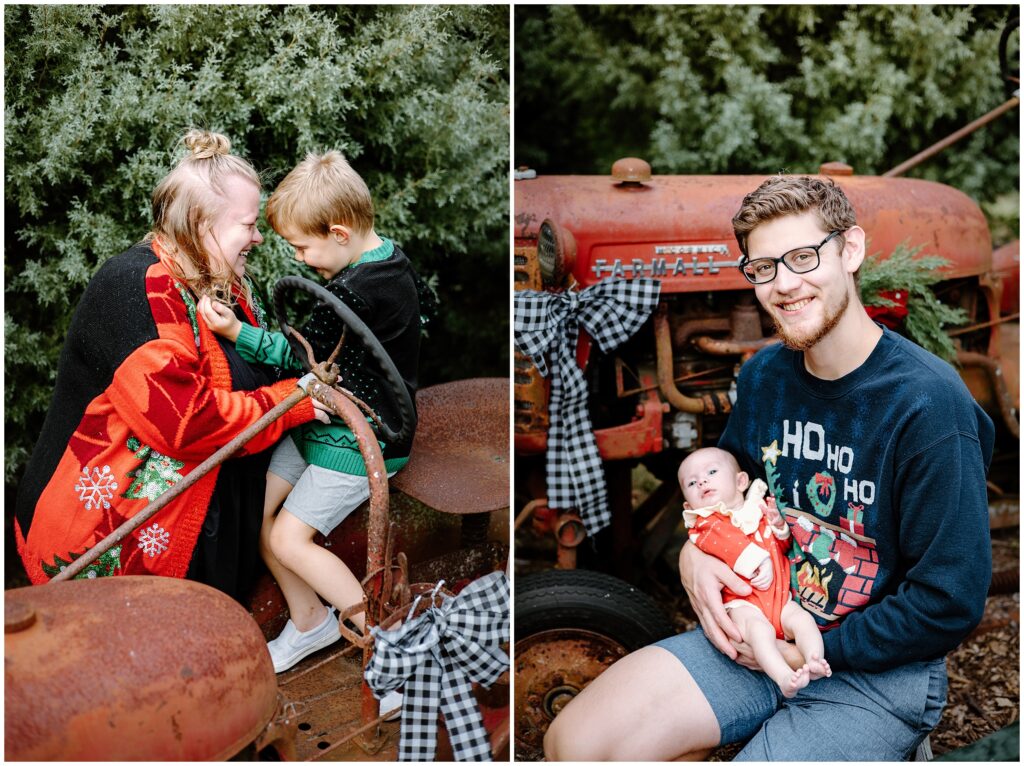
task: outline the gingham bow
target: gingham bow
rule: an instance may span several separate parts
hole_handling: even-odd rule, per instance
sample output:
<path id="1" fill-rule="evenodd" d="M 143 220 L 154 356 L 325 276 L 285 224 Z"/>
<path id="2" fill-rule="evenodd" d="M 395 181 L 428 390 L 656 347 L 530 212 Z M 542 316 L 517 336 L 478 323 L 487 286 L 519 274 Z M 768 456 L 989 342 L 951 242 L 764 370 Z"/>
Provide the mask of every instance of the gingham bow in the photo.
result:
<path id="1" fill-rule="evenodd" d="M 554 509 L 577 509 L 589 533 L 593 536 L 610 522 L 605 480 L 587 406 L 587 388 L 584 375 L 575 360 L 579 326 L 583 327 L 603 352 L 609 352 L 630 338 L 643 324 L 656 306 L 660 292 L 660 282 L 647 278 L 603 281 L 580 292 L 568 291 L 560 294 L 522 290 L 515 294 L 515 343 L 522 353 L 529 356 L 542 375 L 551 377 L 550 416 L 546 459 L 548 506 Z"/>
<path id="2" fill-rule="evenodd" d="M 374 653 L 365 671 L 365 679 L 378 698 L 404 685 L 403 704 L 399 748 L 399 761 L 432 761 L 435 757 L 438 709 L 443 713 L 456 761 L 491 761 L 490 744 L 470 683 L 475 682 L 489 688 L 509 666 L 509 658 L 499 645 L 509 640 L 509 584 L 504 572 L 493 572 L 469 584 L 457 595 L 411 619 L 395 630 L 385 632 L 376 626 L 371 631 L 375 640 Z"/>

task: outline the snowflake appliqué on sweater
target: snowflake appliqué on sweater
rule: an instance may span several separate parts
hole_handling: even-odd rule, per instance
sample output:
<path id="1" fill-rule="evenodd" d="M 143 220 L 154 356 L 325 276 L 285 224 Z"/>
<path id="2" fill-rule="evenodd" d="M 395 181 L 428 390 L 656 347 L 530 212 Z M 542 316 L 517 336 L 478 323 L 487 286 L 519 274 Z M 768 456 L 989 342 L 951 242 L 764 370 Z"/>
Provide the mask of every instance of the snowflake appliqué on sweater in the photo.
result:
<path id="1" fill-rule="evenodd" d="M 79 496 L 79 500 L 84 503 L 86 510 L 98 509 L 102 508 L 107 509 L 111 508 L 110 501 L 118 487 L 115 477 L 111 472 L 109 466 L 104 465 L 102 470 L 98 467 L 85 467 L 74 488 Z"/>
<path id="2" fill-rule="evenodd" d="M 151 527 L 145 528 L 140 532 L 138 547 L 142 549 L 144 554 L 153 557 L 168 549 L 170 537 L 169 533 L 157 524 L 155 522 Z"/>
<path id="3" fill-rule="evenodd" d="M 128 438 L 127 447 L 134 452 L 134 457 L 145 462 L 141 466 L 127 473 L 128 478 L 135 479 L 122 496 L 131 499 L 143 499 L 154 500 L 184 478 L 178 471 L 186 465 L 182 462 L 164 455 L 141 443 L 135 436 Z"/>

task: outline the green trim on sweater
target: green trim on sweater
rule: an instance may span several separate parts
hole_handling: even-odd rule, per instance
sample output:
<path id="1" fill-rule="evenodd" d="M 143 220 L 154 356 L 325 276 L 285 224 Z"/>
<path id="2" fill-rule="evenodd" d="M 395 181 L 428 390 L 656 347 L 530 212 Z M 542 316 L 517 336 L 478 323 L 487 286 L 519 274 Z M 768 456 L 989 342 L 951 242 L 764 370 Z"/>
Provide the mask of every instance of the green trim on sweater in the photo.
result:
<path id="1" fill-rule="evenodd" d="M 362 264 L 386 260 L 394 253 L 394 245 L 392 241 L 385 237 L 381 236 L 382 244 L 377 247 L 363 253 L 357 261 L 349 265 L 347 268 L 354 268 Z"/>
<path id="2" fill-rule="evenodd" d="M 246 362 L 252 362 L 279 367 L 283 369 L 298 371 L 302 370 L 302 364 L 296 359 L 286 338 L 282 333 L 269 331 L 243 323 L 235 343 L 236 349 Z"/>
<path id="3" fill-rule="evenodd" d="M 293 429 L 290 433 L 304 459 L 312 465 L 353 475 L 366 476 L 366 469 L 353 432 L 339 420 L 333 419 L 329 425 L 314 421 Z M 302 370 L 301 365 L 292 353 L 290 345 L 284 335 L 278 332 L 269 332 L 243 323 L 235 347 L 246 361 L 272 365 L 292 370 Z M 395 458 L 384 462 L 389 473 L 404 466 L 409 458 Z M 382 451 L 385 445 L 379 441 Z"/>
<path id="4" fill-rule="evenodd" d="M 347 426 L 333 424 L 329 426 L 316 421 L 292 430 L 290 435 L 303 458 L 309 463 L 330 470 L 353 475 L 367 476 L 366 468 L 353 433 Z M 386 472 L 390 473 L 398 470 L 406 465 L 409 457 L 385 459 Z M 383 450 L 384 446 L 383 442 L 378 442 Z"/>

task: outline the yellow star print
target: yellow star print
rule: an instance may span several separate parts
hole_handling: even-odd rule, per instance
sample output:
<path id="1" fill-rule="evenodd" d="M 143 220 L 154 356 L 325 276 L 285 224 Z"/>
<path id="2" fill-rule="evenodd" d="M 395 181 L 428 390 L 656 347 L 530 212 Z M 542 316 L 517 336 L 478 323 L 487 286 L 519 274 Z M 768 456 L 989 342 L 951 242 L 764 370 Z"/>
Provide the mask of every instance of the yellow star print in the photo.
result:
<path id="1" fill-rule="evenodd" d="M 776 438 L 769 446 L 761 448 L 764 462 L 769 462 L 775 467 L 777 459 L 781 454 L 781 450 L 778 449 L 778 441 Z"/>

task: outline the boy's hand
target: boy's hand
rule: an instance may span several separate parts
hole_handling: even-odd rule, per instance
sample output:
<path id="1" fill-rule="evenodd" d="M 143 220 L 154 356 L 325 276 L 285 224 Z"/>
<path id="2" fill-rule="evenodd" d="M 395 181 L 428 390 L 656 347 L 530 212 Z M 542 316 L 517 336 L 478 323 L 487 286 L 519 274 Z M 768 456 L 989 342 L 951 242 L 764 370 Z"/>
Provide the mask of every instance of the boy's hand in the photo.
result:
<path id="1" fill-rule="evenodd" d="M 767 590 L 773 580 L 773 569 L 770 558 L 766 558 L 764 562 L 755 570 L 750 581 L 752 586 L 757 589 L 763 591 Z"/>
<path id="2" fill-rule="evenodd" d="M 237 341 L 241 326 L 241 322 L 227 306 L 213 301 L 207 296 L 203 295 L 196 307 L 212 331 L 233 342 Z"/>

